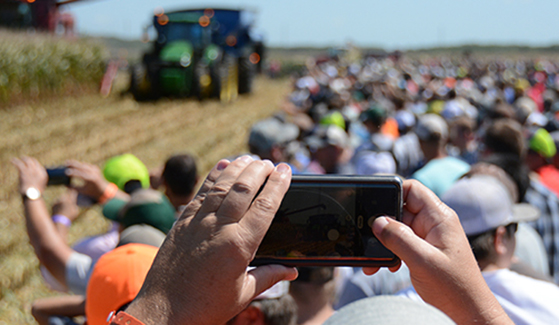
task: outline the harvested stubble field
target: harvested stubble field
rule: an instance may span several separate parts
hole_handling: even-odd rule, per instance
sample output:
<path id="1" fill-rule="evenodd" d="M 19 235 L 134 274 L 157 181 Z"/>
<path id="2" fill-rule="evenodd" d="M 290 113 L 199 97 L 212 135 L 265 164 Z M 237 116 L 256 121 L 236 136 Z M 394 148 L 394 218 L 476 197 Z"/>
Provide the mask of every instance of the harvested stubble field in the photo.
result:
<path id="1" fill-rule="evenodd" d="M 289 84 L 288 80 L 272 80 L 261 77 L 255 80 L 254 95 L 239 97 L 234 103 L 225 105 L 215 101 L 198 102 L 191 100 L 163 100 L 153 103 L 137 103 L 130 98 L 116 95 L 106 98 L 93 94 L 13 107 L 0 111 L 0 177 L 2 184 L 0 193 L 0 324 L 35 324 L 30 312 L 32 301 L 38 298 L 57 295 L 43 284 L 37 260 L 27 238 L 20 196 L 17 192 L 17 172 L 10 162 L 13 157 L 27 155 L 35 157 L 46 166 L 62 165 L 66 159 L 76 159 L 100 165 L 109 157 L 128 152 L 138 156 L 150 169 L 160 166 L 169 155 L 187 151 L 198 157 L 198 165 L 203 176 L 221 158 L 247 151 L 246 141 L 251 124 L 274 113 L 288 90 Z M 69 238 L 71 242 L 84 236 L 97 234 L 106 231 L 108 224 L 101 215 L 98 208 L 84 209 L 78 219 L 72 226 Z M 50 205 L 64 189 L 58 188 L 49 188 L 43 196 Z"/>

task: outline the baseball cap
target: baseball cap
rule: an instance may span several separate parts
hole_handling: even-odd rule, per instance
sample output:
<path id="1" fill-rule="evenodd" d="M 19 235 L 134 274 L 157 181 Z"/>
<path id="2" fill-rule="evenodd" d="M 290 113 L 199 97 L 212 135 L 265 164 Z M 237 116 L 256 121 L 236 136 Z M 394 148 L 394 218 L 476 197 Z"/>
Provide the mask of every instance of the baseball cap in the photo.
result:
<path id="1" fill-rule="evenodd" d="M 386 110 L 381 107 L 377 105 L 373 104 L 370 108 L 362 112 L 360 116 L 360 120 L 363 122 L 367 121 L 371 121 L 377 125 L 382 125 L 385 121 L 387 117 L 387 113 Z"/>
<path id="2" fill-rule="evenodd" d="M 547 158 L 553 157 L 556 153 L 556 147 L 553 139 L 549 133 L 543 128 L 536 129 L 538 130 L 530 132 L 529 141 L 529 147 L 530 149 Z"/>
<path id="3" fill-rule="evenodd" d="M 165 233 L 171 229 L 175 221 L 175 210 L 166 197 L 160 192 L 150 189 L 141 189 L 132 193 L 129 201 L 115 198 L 106 203 L 103 209 L 103 215 L 107 218 L 121 223 L 125 228 L 137 224 L 147 224 Z"/>
<path id="4" fill-rule="evenodd" d="M 437 139 L 443 140 L 448 138 L 448 126 L 444 119 L 440 116 L 436 114 L 425 114 L 419 118 L 419 120 L 415 128 L 415 132 L 420 140 L 427 141 Z"/>
<path id="5" fill-rule="evenodd" d="M 459 217 L 461 223 L 466 235 L 471 236 L 480 234 L 496 228 L 500 226 L 505 226 L 512 223 L 532 221 L 537 219 L 539 215 L 538 211 L 527 204 L 514 204 L 510 195 L 504 185 L 495 178 L 491 176 L 483 175 L 476 175 L 470 178 L 465 178 L 458 181 L 447 191 L 441 197 L 442 201 L 455 211 Z"/>
<path id="6" fill-rule="evenodd" d="M 139 243 L 157 247 L 161 246 L 166 237 L 165 233 L 149 225 L 143 224 L 136 224 L 128 227 L 121 232 L 119 240 L 117 246 L 118 247 L 133 243 Z"/>
<path id="7" fill-rule="evenodd" d="M 345 147 L 348 142 L 348 137 L 345 131 L 339 127 L 335 125 L 331 125 L 323 126 L 321 125 L 315 129 L 311 135 L 304 140 L 311 148 L 323 148 L 329 145 L 340 147 Z"/>
<path id="8" fill-rule="evenodd" d="M 283 122 L 277 118 L 273 117 L 257 122 L 252 127 L 249 136 L 249 146 L 257 148 L 261 151 L 266 152 L 270 150 L 275 145 L 287 143 L 296 139 L 299 135 L 299 130 L 297 126 L 291 123 Z"/>
<path id="9" fill-rule="evenodd" d="M 406 110 L 399 110 L 395 115 L 395 119 L 398 125 L 398 128 L 400 131 L 405 130 L 414 126 L 416 122 L 415 116 L 410 112 Z"/>
<path id="10" fill-rule="evenodd" d="M 383 325 L 394 324 L 442 325 L 445 324 L 455 324 L 451 319 L 442 312 L 434 307 L 423 302 L 413 300 L 406 297 L 383 295 L 381 296 L 371 297 L 358 300 L 343 307 L 324 322 L 324 325 L 339 325 L 343 324 L 362 325 L 379 324 Z"/>
<path id="11" fill-rule="evenodd" d="M 371 151 L 358 155 L 355 163 L 356 167 L 356 173 L 359 175 L 373 175 L 381 173 L 382 174 L 394 174 L 396 171 L 396 164 L 391 154 L 387 152 L 375 152 Z"/>
<path id="12" fill-rule="evenodd" d="M 150 184 L 149 177 L 149 172 L 147 168 L 138 158 L 131 154 L 118 155 L 107 160 L 103 169 L 103 174 L 106 180 L 117 185 L 120 190 L 124 191 L 124 187 L 126 183 L 132 180 L 136 180 L 140 181 L 143 188 L 149 188 Z"/>
<path id="13" fill-rule="evenodd" d="M 319 125 L 336 125 L 344 130 L 346 126 L 345 120 L 342 114 L 338 111 L 334 111 L 321 118 Z"/>
<path id="14" fill-rule="evenodd" d="M 104 325 L 110 312 L 118 309 L 124 305 L 132 301 L 137 295 L 154 260 L 158 250 L 156 247 L 142 244 L 130 244 L 117 248 L 103 255 L 96 263 L 93 270 L 87 287 L 85 309 L 88 324 L 93 325 Z"/>

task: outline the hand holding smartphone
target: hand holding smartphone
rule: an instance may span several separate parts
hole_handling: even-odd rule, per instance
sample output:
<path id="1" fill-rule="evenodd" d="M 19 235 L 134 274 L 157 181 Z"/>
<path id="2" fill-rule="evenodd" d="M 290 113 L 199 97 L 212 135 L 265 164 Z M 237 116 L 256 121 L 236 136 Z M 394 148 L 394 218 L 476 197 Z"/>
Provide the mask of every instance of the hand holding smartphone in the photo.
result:
<path id="1" fill-rule="evenodd" d="M 371 226 L 376 217 L 389 216 L 401 221 L 402 205 L 402 180 L 395 176 L 358 176 L 294 175 L 291 184 L 273 221 L 259 248 L 251 265 L 278 264 L 294 266 L 392 266 L 399 263 L 399 258 L 380 243 L 373 234 Z"/>

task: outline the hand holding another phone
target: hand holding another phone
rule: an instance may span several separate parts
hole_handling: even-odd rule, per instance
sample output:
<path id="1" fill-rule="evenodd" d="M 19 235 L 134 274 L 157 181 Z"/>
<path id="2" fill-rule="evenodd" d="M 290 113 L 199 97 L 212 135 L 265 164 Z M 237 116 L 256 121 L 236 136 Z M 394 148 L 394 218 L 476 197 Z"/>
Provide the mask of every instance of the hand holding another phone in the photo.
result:
<path id="1" fill-rule="evenodd" d="M 404 198 L 403 223 L 387 218 L 377 218 L 373 224 L 373 232 L 382 243 L 404 261 L 409 268 L 412 283 L 418 294 L 428 303 L 441 310 L 459 324 L 474 322 L 492 324 L 512 323 L 490 291 L 483 278 L 456 213 L 440 201 L 437 196 L 420 183 L 414 180 L 403 182 Z M 374 274 L 379 268 L 362 268 L 366 274 Z M 395 271 L 399 267 L 395 267 L 390 270 Z"/>

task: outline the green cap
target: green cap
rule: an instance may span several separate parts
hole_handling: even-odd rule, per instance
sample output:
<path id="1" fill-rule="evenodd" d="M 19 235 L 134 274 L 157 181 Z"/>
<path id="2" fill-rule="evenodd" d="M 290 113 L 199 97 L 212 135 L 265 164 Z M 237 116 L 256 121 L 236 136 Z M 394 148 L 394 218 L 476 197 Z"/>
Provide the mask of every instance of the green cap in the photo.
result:
<path id="1" fill-rule="evenodd" d="M 147 168 L 138 158 L 131 154 L 124 154 L 109 159 L 105 164 L 103 171 L 103 174 L 106 180 L 117 185 L 120 190 L 124 191 L 124 187 L 126 183 L 132 180 L 137 180 L 141 182 L 143 188 L 149 188 L 150 184 L 149 176 L 149 172 Z"/>
<path id="2" fill-rule="evenodd" d="M 117 198 L 113 199 L 106 203 L 103 209 L 103 215 L 107 218 L 118 222 L 126 228 L 133 225 L 142 224 L 149 225 L 166 233 L 171 229 L 175 221 L 175 209 L 164 195 L 157 191 L 149 189 L 140 189 L 132 193 L 129 201 L 122 200 Z"/>
<path id="3" fill-rule="evenodd" d="M 360 116 L 360 120 L 363 122 L 367 121 L 371 121 L 377 125 L 382 126 L 387 118 L 387 114 L 386 110 L 381 107 L 374 104 L 370 106 L 370 108 L 362 112 Z"/>
<path id="4" fill-rule="evenodd" d="M 552 137 L 545 129 L 539 128 L 532 136 L 529 141 L 529 145 L 530 149 L 538 153 L 544 157 L 547 158 L 553 157 L 556 153 L 556 147 Z"/>
<path id="5" fill-rule="evenodd" d="M 332 113 L 328 114 L 321 119 L 319 124 L 322 125 L 328 126 L 329 125 L 335 125 L 345 130 L 345 120 L 343 116 L 340 112 L 336 111 L 332 112 Z"/>

